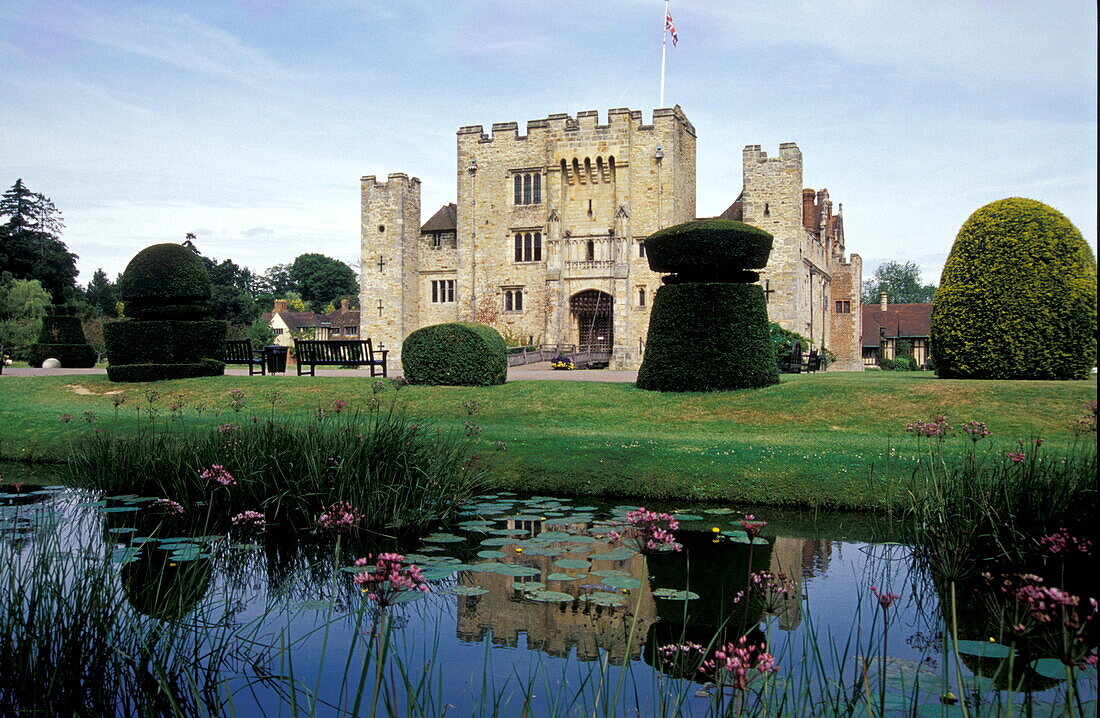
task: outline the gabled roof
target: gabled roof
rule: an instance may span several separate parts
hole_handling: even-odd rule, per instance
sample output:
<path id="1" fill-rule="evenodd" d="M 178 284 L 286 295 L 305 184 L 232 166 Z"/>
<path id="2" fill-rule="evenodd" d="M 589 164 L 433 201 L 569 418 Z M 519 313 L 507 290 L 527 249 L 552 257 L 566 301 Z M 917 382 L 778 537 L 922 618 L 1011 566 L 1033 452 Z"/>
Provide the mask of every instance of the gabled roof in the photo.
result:
<path id="1" fill-rule="evenodd" d="M 863 327 L 862 346 L 878 347 L 880 338 L 880 327 L 884 330 L 881 336 L 888 339 L 901 338 L 927 338 L 930 334 L 931 303 L 910 303 L 888 304 L 885 312 L 881 310 L 880 304 L 862 304 L 862 323 Z"/>
<path id="2" fill-rule="evenodd" d="M 421 228 L 421 233 L 440 232 L 452 232 L 457 230 L 457 206 L 453 202 L 442 206 Z"/>
<path id="3" fill-rule="evenodd" d="M 330 326 L 335 328 L 358 327 L 360 323 L 360 314 L 359 310 L 347 309 L 349 310 L 337 309 L 324 317 Z"/>
<path id="4" fill-rule="evenodd" d="M 718 219 L 743 221 L 743 190 L 734 202 L 722 213 L 718 215 Z"/>
<path id="5" fill-rule="evenodd" d="M 286 325 L 293 329 L 312 327 L 328 326 L 329 322 L 325 315 L 312 312 L 298 312 L 284 311 L 278 313 Z M 269 323 L 274 316 L 274 312 L 266 312 L 261 315 L 262 320 Z"/>

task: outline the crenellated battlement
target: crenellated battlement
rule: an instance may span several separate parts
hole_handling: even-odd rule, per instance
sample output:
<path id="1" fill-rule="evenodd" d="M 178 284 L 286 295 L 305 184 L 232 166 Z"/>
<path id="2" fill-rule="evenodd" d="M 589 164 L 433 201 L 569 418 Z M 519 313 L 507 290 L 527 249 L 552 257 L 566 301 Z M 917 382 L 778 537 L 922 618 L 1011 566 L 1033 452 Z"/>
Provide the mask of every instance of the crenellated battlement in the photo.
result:
<path id="1" fill-rule="evenodd" d="M 745 163 L 754 162 L 760 163 L 771 162 L 782 162 L 802 158 L 802 154 L 797 144 L 793 142 L 784 142 L 779 145 L 779 154 L 775 157 L 769 157 L 767 150 L 762 150 L 760 145 L 746 145 L 743 150 L 743 158 Z"/>
<path id="2" fill-rule="evenodd" d="M 680 107 L 671 108 L 660 108 L 653 111 L 653 122 L 645 125 L 641 111 L 624 108 L 614 108 L 607 111 L 605 123 L 601 123 L 598 110 L 586 110 L 577 112 L 575 116 L 565 113 L 553 113 L 544 118 L 528 120 L 526 124 L 526 134 L 520 134 L 518 122 L 505 122 L 491 124 L 491 133 L 486 133 L 483 125 L 462 126 L 456 133 L 460 143 L 475 141 L 479 143 L 525 141 L 533 137 L 566 136 L 578 133 L 622 130 L 640 132 L 661 132 L 680 127 L 695 137 L 697 132 Z"/>
<path id="3" fill-rule="evenodd" d="M 360 180 L 362 188 L 376 188 L 381 190 L 388 188 L 392 184 L 396 184 L 404 186 L 419 186 L 421 182 L 420 178 L 414 177 L 410 178 L 407 174 L 398 172 L 389 174 L 385 182 L 378 182 L 376 175 L 372 175 L 362 176 Z"/>

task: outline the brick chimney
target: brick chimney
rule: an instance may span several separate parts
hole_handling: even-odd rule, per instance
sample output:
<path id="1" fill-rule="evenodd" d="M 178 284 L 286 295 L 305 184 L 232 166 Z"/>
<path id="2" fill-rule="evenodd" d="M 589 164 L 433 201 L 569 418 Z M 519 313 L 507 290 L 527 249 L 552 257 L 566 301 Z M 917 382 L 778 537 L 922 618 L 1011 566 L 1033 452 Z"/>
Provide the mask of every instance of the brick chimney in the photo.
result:
<path id="1" fill-rule="evenodd" d="M 886 292 L 882 292 L 880 295 L 880 311 L 884 312 L 888 310 L 888 298 Z"/>
<path id="2" fill-rule="evenodd" d="M 276 314 L 287 311 L 287 301 L 284 299 L 276 299 L 274 302 L 273 313 Z"/>
<path id="3" fill-rule="evenodd" d="M 804 188 L 802 198 L 802 216 L 803 226 L 805 230 L 812 232 L 817 230 L 814 219 L 815 211 L 815 190 L 808 188 Z"/>
<path id="4" fill-rule="evenodd" d="M 347 299 L 342 299 L 341 302 L 341 311 L 344 312 L 348 312 L 349 310 L 349 300 Z"/>

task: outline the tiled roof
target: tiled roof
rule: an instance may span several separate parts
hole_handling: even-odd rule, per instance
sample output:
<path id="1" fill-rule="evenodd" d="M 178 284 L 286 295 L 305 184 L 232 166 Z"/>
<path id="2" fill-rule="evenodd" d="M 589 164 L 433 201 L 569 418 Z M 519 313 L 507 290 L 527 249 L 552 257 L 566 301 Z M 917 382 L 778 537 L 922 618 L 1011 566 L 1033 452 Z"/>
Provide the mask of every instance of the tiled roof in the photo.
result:
<path id="1" fill-rule="evenodd" d="M 442 206 L 421 228 L 421 233 L 438 232 L 451 232 L 456 231 L 457 225 L 457 208 L 456 204 L 452 203 Z"/>
<path id="2" fill-rule="evenodd" d="M 360 323 L 360 312 L 357 310 L 348 310 L 338 309 L 323 317 L 333 329 L 337 327 L 343 328 L 348 327 L 358 327 Z"/>
<path id="3" fill-rule="evenodd" d="M 743 218 L 743 191 L 732 204 L 722 213 L 716 218 L 720 219 L 733 220 L 741 221 Z"/>
<path id="4" fill-rule="evenodd" d="M 279 313 L 281 317 L 288 327 L 295 329 L 306 327 L 314 327 L 327 326 L 329 323 L 326 316 L 312 312 L 296 312 L 284 311 Z M 272 312 L 266 312 L 261 315 L 261 319 L 265 322 L 270 322 L 274 315 Z"/>
<path id="5" fill-rule="evenodd" d="M 874 347 L 879 345 L 880 328 L 884 329 L 883 338 L 927 338 L 930 334 L 931 303 L 910 303 L 888 304 L 886 311 L 882 311 L 879 303 L 862 305 L 862 323 L 863 327 L 862 346 Z"/>

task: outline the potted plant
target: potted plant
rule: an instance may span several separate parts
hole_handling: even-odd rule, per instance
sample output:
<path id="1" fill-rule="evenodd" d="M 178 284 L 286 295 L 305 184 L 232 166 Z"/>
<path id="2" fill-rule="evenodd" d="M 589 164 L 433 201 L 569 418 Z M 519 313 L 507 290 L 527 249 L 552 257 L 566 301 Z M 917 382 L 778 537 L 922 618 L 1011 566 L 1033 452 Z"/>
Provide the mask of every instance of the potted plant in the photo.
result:
<path id="1" fill-rule="evenodd" d="M 564 355 L 559 354 L 551 359 L 550 361 L 552 369 L 559 370 L 570 370 L 576 367 L 570 358 Z"/>

